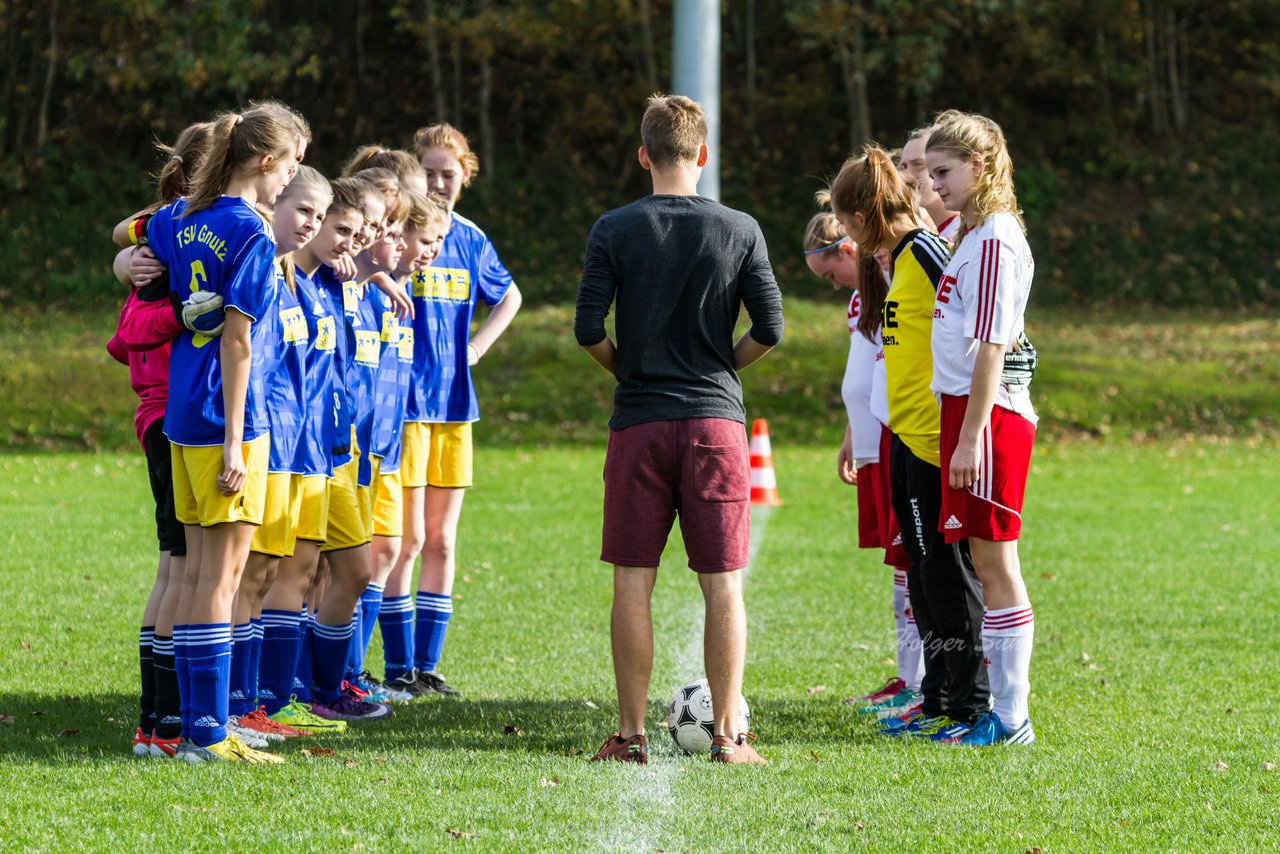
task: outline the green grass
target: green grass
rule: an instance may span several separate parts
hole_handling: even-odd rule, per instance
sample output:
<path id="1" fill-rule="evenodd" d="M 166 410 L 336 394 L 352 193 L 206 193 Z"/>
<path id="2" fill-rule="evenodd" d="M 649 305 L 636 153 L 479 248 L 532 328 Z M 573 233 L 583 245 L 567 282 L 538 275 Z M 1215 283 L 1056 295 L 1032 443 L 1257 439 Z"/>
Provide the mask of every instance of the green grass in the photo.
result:
<path id="1" fill-rule="evenodd" d="M 1043 437 L 1082 436 L 1114 440 L 1219 436 L 1280 435 L 1280 317 L 1152 311 L 1139 316 L 1032 309 L 1030 331 L 1041 355 L 1041 368 L 1033 386 Z M 129 450 L 136 446 L 131 423 L 136 400 L 128 385 L 127 371 L 108 357 L 103 346 L 115 326 L 114 312 L 100 310 L 71 313 L 20 307 L 0 317 L 0 450 Z M 477 428 L 477 441 L 499 445 L 598 442 L 611 403 L 612 383 L 579 349 L 573 339 L 571 306 L 527 306 L 506 335 L 475 371 L 483 418 Z M 743 374 L 751 415 L 768 417 L 776 440 L 806 444 L 838 442 L 845 424 L 839 389 L 848 349 L 843 296 L 824 294 L 806 282 L 796 292 L 822 300 L 786 298 L 787 333 L 781 348 Z"/>
<path id="2" fill-rule="evenodd" d="M 1038 620 L 1031 706 L 1040 741 L 1029 749 L 966 750 L 882 740 L 840 700 L 878 683 L 890 669 L 889 577 L 872 554 L 853 550 L 853 492 L 834 480 L 834 448 L 801 448 L 775 438 L 775 457 L 784 505 L 756 523 L 761 541 L 746 584 L 751 635 L 746 692 L 770 767 L 732 769 L 676 755 L 656 726 L 654 764 L 647 768 L 591 766 L 585 759 L 611 729 L 615 715 L 608 647 L 609 572 L 597 562 L 602 453 L 597 448 L 479 449 L 476 485 L 462 518 L 458 600 L 444 670 L 466 692 L 463 701 L 432 700 L 397 708 L 394 720 L 323 741 L 335 755 L 304 755 L 293 745 L 282 767 L 181 766 L 129 757 L 136 677 L 135 626 L 153 571 L 145 473 L 140 454 L 0 456 L 0 651 L 0 742 L 0 848 L 58 850 L 315 850 L 786 850 L 1061 851 L 1271 849 L 1280 844 L 1280 772 L 1263 766 L 1280 762 L 1275 674 L 1280 526 L 1274 494 L 1280 447 L 1268 440 L 1134 445 L 1042 442 L 1035 455 L 1022 556 Z M 651 724 L 673 688 L 698 674 L 699 593 L 676 540 L 667 554 L 655 599 L 658 644 Z"/>

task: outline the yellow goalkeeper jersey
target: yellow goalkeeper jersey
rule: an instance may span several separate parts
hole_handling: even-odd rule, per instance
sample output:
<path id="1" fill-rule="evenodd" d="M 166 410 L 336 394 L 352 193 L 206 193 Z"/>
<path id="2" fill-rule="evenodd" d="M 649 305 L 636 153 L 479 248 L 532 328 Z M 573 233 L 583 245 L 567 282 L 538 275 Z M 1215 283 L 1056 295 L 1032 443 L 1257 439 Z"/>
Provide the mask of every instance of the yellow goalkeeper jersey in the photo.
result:
<path id="1" fill-rule="evenodd" d="M 918 229 L 906 235 L 893 254 L 892 280 L 884 304 L 882 329 L 890 428 L 915 455 L 935 466 L 940 466 L 940 416 L 938 404 L 930 388 L 932 373 L 931 331 L 937 285 L 949 255 L 947 244 L 930 230 Z"/>

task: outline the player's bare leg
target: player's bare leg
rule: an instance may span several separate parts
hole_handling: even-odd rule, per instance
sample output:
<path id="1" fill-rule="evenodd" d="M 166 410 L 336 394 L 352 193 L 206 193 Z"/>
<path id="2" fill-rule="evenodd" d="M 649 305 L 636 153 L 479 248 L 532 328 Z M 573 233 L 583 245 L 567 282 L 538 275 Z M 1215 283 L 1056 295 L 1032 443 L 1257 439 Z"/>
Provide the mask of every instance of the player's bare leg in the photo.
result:
<path id="1" fill-rule="evenodd" d="M 391 570 L 387 577 L 384 592 L 384 598 L 396 598 L 410 595 L 412 588 L 414 562 L 422 551 L 426 537 L 425 501 L 426 487 L 404 487 L 402 491 L 403 511 L 403 535 L 400 539 L 398 552 Z"/>
<path id="2" fill-rule="evenodd" d="M 226 522 L 204 529 L 200 549 L 200 559 L 194 597 L 187 622 L 192 625 L 226 623 L 231 623 L 234 601 L 256 526 L 245 522 Z"/>
<path id="3" fill-rule="evenodd" d="M 350 621 L 356 603 L 368 584 L 371 576 L 369 545 L 365 545 L 329 552 L 325 555 L 329 566 L 330 583 L 316 616 L 317 622 L 326 625 L 342 625 Z"/>
<path id="4" fill-rule="evenodd" d="M 714 734 L 736 740 L 738 736 L 738 717 L 745 658 L 747 628 L 743 598 L 742 571 L 699 573 L 698 577 L 705 603 L 704 640 L 704 665 L 712 697 L 714 717 Z"/>
<path id="5" fill-rule="evenodd" d="M 320 556 L 318 543 L 306 540 L 298 540 L 295 546 L 294 556 L 281 558 L 274 580 L 266 591 L 262 603 L 263 609 L 298 613 L 304 601 L 307 601 L 307 594 L 315 575 Z"/>
<path id="6" fill-rule="evenodd" d="M 648 690 L 651 678 L 654 646 L 651 611 L 651 595 L 656 582 L 657 568 L 614 566 L 614 592 L 611 613 L 611 642 L 620 717 L 619 733 L 625 738 L 644 733 Z"/>
<path id="7" fill-rule="evenodd" d="M 968 541 L 975 570 L 982 585 L 984 602 L 989 610 L 1004 609 L 1027 604 L 1028 598 L 1021 572 L 1016 540 L 1006 541 L 991 541 L 970 537 Z"/>
<path id="8" fill-rule="evenodd" d="M 422 551 L 422 566 L 417 590 L 445 595 L 451 594 L 454 579 L 457 527 L 466 490 L 462 488 L 444 488 L 427 486 L 425 490 L 422 518 L 425 524 Z"/>

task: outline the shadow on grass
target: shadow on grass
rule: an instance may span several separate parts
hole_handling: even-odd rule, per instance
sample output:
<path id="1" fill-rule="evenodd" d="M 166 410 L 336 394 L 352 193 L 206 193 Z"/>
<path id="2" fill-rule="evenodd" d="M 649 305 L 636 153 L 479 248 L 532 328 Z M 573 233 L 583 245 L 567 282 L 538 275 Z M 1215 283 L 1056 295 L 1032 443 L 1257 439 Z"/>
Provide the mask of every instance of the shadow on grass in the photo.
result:
<path id="1" fill-rule="evenodd" d="M 364 753 L 377 755 L 436 750 L 525 754 L 590 755 L 617 725 L 613 707 L 591 708 L 581 700 L 515 699 L 506 700 L 433 697 L 394 706 L 391 718 L 352 726 L 346 735 L 308 737 L 290 742 L 284 752 L 319 745 L 340 750 L 343 754 Z M 44 762 L 129 756 L 137 715 L 137 700 L 133 695 L 115 694 L 72 697 L 0 694 L 0 760 Z M 869 722 L 861 721 L 847 706 L 809 700 L 760 700 L 753 709 L 752 728 L 762 731 L 762 744 L 786 742 L 816 748 L 859 745 L 877 739 Z M 649 708 L 650 739 L 671 745 L 659 724 L 666 710 L 656 701 Z"/>

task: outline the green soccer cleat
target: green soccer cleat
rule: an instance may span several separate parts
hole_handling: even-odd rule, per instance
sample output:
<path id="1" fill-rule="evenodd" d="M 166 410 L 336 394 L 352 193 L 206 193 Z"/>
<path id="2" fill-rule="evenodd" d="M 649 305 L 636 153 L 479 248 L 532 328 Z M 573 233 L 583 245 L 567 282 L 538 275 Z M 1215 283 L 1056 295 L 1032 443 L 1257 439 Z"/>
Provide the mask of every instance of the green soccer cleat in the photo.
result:
<path id="1" fill-rule="evenodd" d="M 299 702 L 292 696 L 290 702 L 276 712 L 268 716 L 270 720 L 295 729 L 314 734 L 329 733 L 344 733 L 347 728 L 347 721 L 324 717 L 313 713 L 310 705 Z"/>

